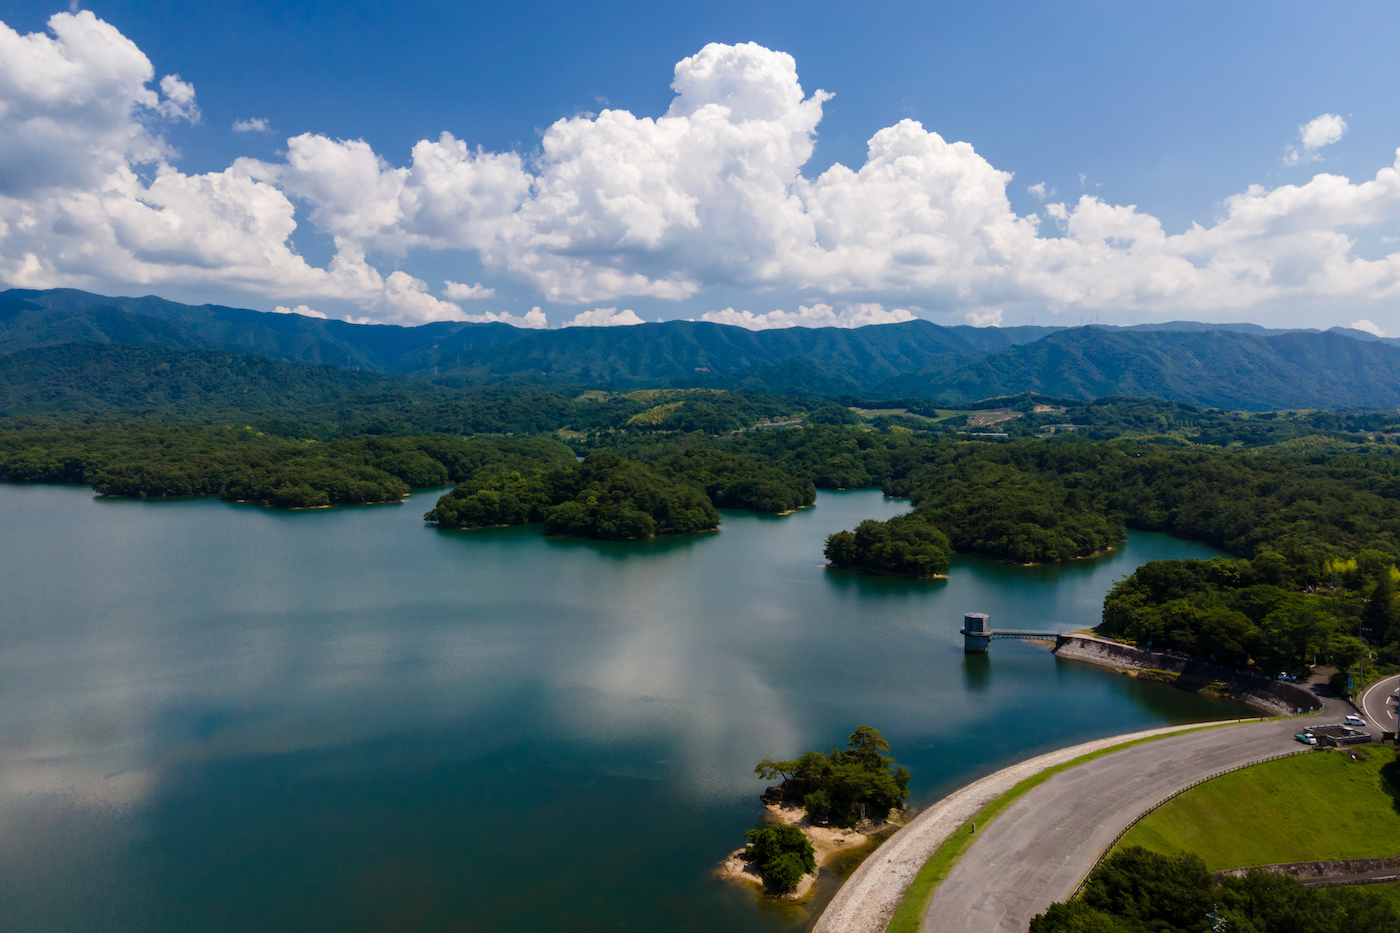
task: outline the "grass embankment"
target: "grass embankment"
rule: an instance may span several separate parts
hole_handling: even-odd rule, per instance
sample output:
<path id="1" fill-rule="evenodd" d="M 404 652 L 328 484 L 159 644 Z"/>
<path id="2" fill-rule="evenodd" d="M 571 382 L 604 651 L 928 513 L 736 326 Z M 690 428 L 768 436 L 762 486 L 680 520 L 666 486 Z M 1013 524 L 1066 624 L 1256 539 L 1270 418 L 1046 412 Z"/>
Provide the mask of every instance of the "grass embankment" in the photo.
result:
<path id="1" fill-rule="evenodd" d="M 980 825 L 984 830 L 1000 813 L 1022 796 L 1058 773 L 1103 756 L 1166 736 L 1150 736 L 1105 748 L 1051 767 L 1019 783 L 983 807 L 944 841 L 924 865 L 906 890 L 887 927 L 887 933 L 919 933 L 924 913 L 935 889 L 945 878 L 975 838 L 973 827 Z M 1169 734 L 1179 735 L 1198 730 L 1188 728 Z"/>
<path id="2" fill-rule="evenodd" d="M 1211 871 L 1259 865 L 1332 859 L 1400 856 L 1400 763 L 1392 751 L 1382 748 L 1357 748 L 1355 761 L 1346 750 L 1326 750 L 1260 764 L 1216 778 L 1179 796 L 1142 819 L 1121 841 L 1119 848 L 1138 845 L 1166 855 L 1187 851 L 1199 853 Z"/>

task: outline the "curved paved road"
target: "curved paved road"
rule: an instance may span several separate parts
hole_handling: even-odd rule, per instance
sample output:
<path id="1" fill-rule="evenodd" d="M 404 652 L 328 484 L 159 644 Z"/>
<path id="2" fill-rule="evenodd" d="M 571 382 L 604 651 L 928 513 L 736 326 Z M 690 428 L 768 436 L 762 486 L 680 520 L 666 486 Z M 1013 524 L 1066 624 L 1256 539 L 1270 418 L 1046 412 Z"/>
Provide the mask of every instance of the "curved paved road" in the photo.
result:
<path id="1" fill-rule="evenodd" d="M 1292 738 L 1302 725 L 1294 719 L 1223 727 L 1164 738 L 1101 757 L 1054 776 L 1008 807 L 966 852 L 934 894 L 923 921 L 924 933 L 1024 933 L 1031 918 L 1054 901 L 1066 899 L 1120 831 L 1145 811 L 1179 789 L 1222 770 L 1302 749 Z M 1352 709 L 1347 703 L 1328 699 L 1319 718 L 1311 722 L 1336 723 Z"/>
<path id="2" fill-rule="evenodd" d="M 1000 770 L 965 786 L 922 811 L 858 867 L 837 892 L 814 926 L 813 933 L 883 933 L 908 887 L 928 859 L 948 837 L 987 804 L 1023 780 L 1078 757 L 1138 739 L 1178 732 L 1195 727 L 1188 724 L 1105 738 L 1051 752 Z"/>
<path id="3" fill-rule="evenodd" d="M 1360 697 L 1358 705 L 1366 719 L 1373 726 L 1373 733 L 1379 738 L 1379 731 L 1396 731 L 1398 722 L 1396 711 L 1396 692 L 1400 685 L 1400 674 L 1377 682 L 1367 689 Z"/>

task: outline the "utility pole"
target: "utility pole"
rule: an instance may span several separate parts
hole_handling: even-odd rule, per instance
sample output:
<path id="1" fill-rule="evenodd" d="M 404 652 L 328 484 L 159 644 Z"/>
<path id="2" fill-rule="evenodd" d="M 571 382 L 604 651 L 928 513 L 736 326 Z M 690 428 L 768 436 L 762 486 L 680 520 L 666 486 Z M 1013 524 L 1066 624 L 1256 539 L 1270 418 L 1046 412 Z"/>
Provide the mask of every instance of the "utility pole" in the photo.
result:
<path id="1" fill-rule="evenodd" d="M 1229 921 L 1219 915 L 1218 905 L 1214 905 L 1212 912 L 1207 915 L 1207 919 L 1211 920 L 1212 924 L 1211 929 L 1213 933 L 1227 933 L 1229 926 Z"/>

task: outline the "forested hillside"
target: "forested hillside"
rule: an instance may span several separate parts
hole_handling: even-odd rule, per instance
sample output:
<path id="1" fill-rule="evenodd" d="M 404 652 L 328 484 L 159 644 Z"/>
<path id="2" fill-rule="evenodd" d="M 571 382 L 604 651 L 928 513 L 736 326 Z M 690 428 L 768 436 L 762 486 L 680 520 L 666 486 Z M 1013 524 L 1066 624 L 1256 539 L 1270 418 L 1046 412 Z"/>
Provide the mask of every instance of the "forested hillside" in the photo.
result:
<path id="1" fill-rule="evenodd" d="M 1222 325 L 1219 330 L 1183 321 L 1150 327 L 944 327 L 922 320 L 852 329 L 796 328 L 762 331 L 702 322 L 678 321 L 630 326 L 528 331 L 501 324 L 434 323 L 414 328 L 360 324 L 210 306 L 187 306 L 154 297 L 111 299 L 71 290 L 0 292 L 0 352 L 83 341 L 146 344 L 257 354 L 282 360 L 414 375 L 456 387 L 476 385 L 590 386 L 617 389 L 697 387 L 822 397 L 844 394 L 935 399 L 956 406 L 987 397 L 1032 392 L 1087 401 L 1109 395 L 1150 396 L 1201 406 L 1257 411 L 1293 408 L 1393 407 L 1400 404 L 1400 346 L 1356 331 L 1272 331 L 1241 325 Z"/>
<path id="2" fill-rule="evenodd" d="M 246 354 L 168 348 L 156 345 L 67 344 L 0 356 L 0 418 L 47 416 L 46 422 L 150 420 L 219 423 L 237 420 L 268 432 L 323 439 L 353 434 L 534 434 L 568 430 L 581 434 L 622 430 L 639 432 L 704 430 L 717 435 L 765 421 L 798 417 L 813 406 L 811 400 L 709 390 L 644 390 L 628 393 L 610 393 L 576 387 L 530 388 L 475 386 L 456 389 L 411 378 L 320 366 L 297 365 Z"/>
<path id="3" fill-rule="evenodd" d="M 498 341 L 515 339 L 528 332 L 507 325 L 491 323 L 439 322 L 414 327 L 356 324 L 293 314 L 280 314 L 210 305 L 191 306 L 153 296 L 138 298 L 111 298 L 71 289 L 40 291 L 13 289 L 0 293 L 0 352 L 55 345 L 79 340 L 102 343 L 148 343 L 256 354 L 285 361 L 398 373 L 432 368 L 432 361 L 414 362 L 421 351 L 446 341 L 453 352 L 472 351 Z"/>
<path id="4" fill-rule="evenodd" d="M 627 327 L 579 328 L 539 332 L 442 363 L 442 371 L 459 373 L 473 382 L 496 381 L 511 375 L 531 374 L 581 384 L 629 385 L 725 378 L 756 378 L 756 369 L 777 367 L 795 360 L 805 360 L 825 373 L 869 388 L 903 373 L 950 365 L 1044 336 L 1051 328 L 1003 328 L 943 327 L 924 321 L 856 328 L 796 328 L 760 331 L 703 322 L 671 321 Z"/>
<path id="5" fill-rule="evenodd" d="M 1362 341 L 1336 333 L 1298 333 L 1264 337 L 1224 331 L 1190 332 L 1151 331 L 1133 332 L 1092 327 L 1066 331 L 944 370 L 892 380 L 885 385 L 890 394 L 941 398 L 955 402 L 1030 391 L 1085 400 L 1106 396 L 1149 396 L 1203 406 L 1254 411 L 1303 408 L 1400 407 L 1400 349 L 1385 343 Z"/>
<path id="6" fill-rule="evenodd" d="M 373 411 L 384 406 L 441 402 L 457 397 L 458 393 L 418 380 L 327 366 L 296 365 L 251 354 L 235 354 L 218 351 L 176 349 L 154 344 L 134 346 L 100 343 L 70 343 L 0 356 L 0 417 L 56 412 L 119 413 L 129 417 L 166 416 L 197 416 L 213 412 L 317 412 L 329 406 Z"/>

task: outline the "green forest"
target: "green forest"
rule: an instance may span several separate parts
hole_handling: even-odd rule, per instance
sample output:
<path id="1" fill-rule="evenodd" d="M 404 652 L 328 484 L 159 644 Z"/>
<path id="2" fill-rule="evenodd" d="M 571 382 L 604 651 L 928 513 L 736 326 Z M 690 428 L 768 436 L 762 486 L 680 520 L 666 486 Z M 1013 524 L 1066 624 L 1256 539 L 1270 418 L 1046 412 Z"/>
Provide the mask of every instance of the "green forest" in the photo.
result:
<path id="1" fill-rule="evenodd" d="M 1114 854 L 1091 873 L 1081 898 L 1055 904 L 1030 922 L 1031 933 L 1207 933 L 1217 917 L 1229 925 L 1224 928 L 1241 933 L 1347 933 L 1400 930 L 1400 915 L 1389 901 L 1360 887 L 1305 888 L 1297 879 L 1260 870 L 1216 882 L 1200 857 L 1190 853 L 1174 856 L 1161 855 L 1140 847 L 1130 847 Z"/>
<path id="2" fill-rule="evenodd" d="M 937 528 L 916 514 L 906 514 L 886 521 L 868 520 L 861 522 L 854 531 L 843 531 L 827 536 L 823 554 L 834 567 L 860 569 L 874 573 L 922 577 L 941 576 L 947 573 L 951 558 L 951 547 L 947 537 Z"/>
<path id="3" fill-rule="evenodd" d="M 1157 649 L 1196 655 L 1234 667 L 1253 661 L 1268 671 L 1301 672 L 1320 659 L 1347 670 L 1361 659 L 1365 650 L 1357 635 L 1386 648 L 1385 655 L 1393 660 L 1400 633 L 1400 615 L 1395 602 L 1395 558 L 1387 553 L 1365 548 L 1356 559 L 1326 561 L 1320 582 L 1276 553 L 1263 553 L 1253 560 L 1151 561 L 1117 584 L 1105 598 L 1100 634 Z"/>
<path id="4" fill-rule="evenodd" d="M 1400 651 L 1400 614 L 1395 603 L 1396 555 L 1400 555 L 1400 460 L 1390 456 L 1310 455 L 1174 449 L 1142 444 L 1105 444 L 1068 439 L 1045 442 L 944 442 L 920 451 L 922 463 L 884 481 L 887 495 L 909 495 L 915 511 L 891 521 L 882 537 L 870 523 L 827 539 L 828 556 L 836 565 L 898 573 L 876 548 L 855 548 L 856 536 L 873 543 L 927 525 L 944 533 L 954 552 L 983 554 L 1017 562 L 1050 561 L 1086 556 L 1121 542 L 1127 528 L 1165 532 L 1212 544 L 1240 559 L 1151 562 L 1117 584 L 1106 599 L 1100 633 L 1154 648 L 1203 656 L 1231 666 L 1253 663 L 1273 673 L 1300 670 L 1320 660 L 1348 667 L 1364 655 L 1359 636 L 1382 649 L 1382 661 L 1394 664 Z"/>
<path id="5" fill-rule="evenodd" d="M 702 487 L 683 476 L 663 475 L 638 462 L 606 451 L 590 455 L 585 461 L 523 472 L 512 470 L 459 484 L 423 517 L 443 528 L 468 528 L 486 525 L 510 525 L 544 521 L 546 533 L 612 540 L 636 540 L 659 534 L 692 534 L 717 528 L 721 518 Z"/>
<path id="6" fill-rule="evenodd" d="M 885 754 L 891 747 L 878 729 L 863 724 L 852 733 L 844 750 L 833 747 L 829 752 L 809 751 L 792 760 L 779 761 L 764 759 L 754 769 L 756 775 L 766 780 L 781 779 L 782 800 L 802 806 L 814 820 L 844 827 L 854 826 L 862 820 L 883 821 L 891 810 L 902 808 L 908 795 L 909 772 Z"/>
<path id="7" fill-rule="evenodd" d="M 1069 431 L 1093 440 L 1134 439 L 1161 445 L 1292 449 L 1296 452 L 1376 450 L 1400 441 L 1400 412 L 1394 410 L 1239 412 L 1149 398 L 1104 397 L 1092 402 L 1032 393 L 961 403 L 916 398 L 870 399 L 852 395 L 826 402 L 824 393 L 771 394 L 763 385 L 622 391 L 590 385 L 469 385 L 454 377 L 413 378 L 321 365 L 304 365 L 243 353 L 142 344 L 65 343 L 0 355 L 0 422 L 18 418 L 45 425 L 140 420 L 210 424 L 245 423 L 265 432 L 321 440 L 364 434 L 530 434 L 559 432 L 591 446 L 607 446 L 628 435 L 696 431 L 719 435 L 767 422 L 801 419 L 808 424 L 863 424 L 883 433 L 893 430 L 922 434 L 978 431 L 1028 438 Z M 850 409 L 880 412 L 863 418 Z"/>
<path id="8" fill-rule="evenodd" d="M 0 478 L 10 482 L 86 483 L 100 494 L 144 498 L 217 494 L 227 500 L 257 502 L 281 509 L 400 501 L 413 488 L 440 486 L 485 474 L 575 459 L 571 448 L 550 438 L 476 440 L 443 436 L 347 438 L 321 444 L 260 433 L 247 426 L 212 427 L 154 423 L 116 426 L 88 426 L 57 429 L 0 430 Z"/>
<path id="9" fill-rule="evenodd" d="M 1400 550 L 1400 419 L 1395 411 L 1238 413 L 1142 398 L 1105 398 L 1091 403 L 1034 394 L 995 398 L 953 409 L 920 398 L 822 400 L 705 388 L 618 390 L 560 386 L 464 386 L 200 349 L 66 343 L 0 357 L 0 468 L 3 481 L 86 483 L 103 495 L 146 497 L 205 495 L 287 509 L 400 501 L 412 489 L 457 484 L 424 517 L 444 529 L 539 522 L 547 533 L 625 539 L 713 530 L 723 508 L 781 514 L 813 504 L 816 489 L 879 488 L 912 504 L 908 515 L 835 533 L 822 544 L 832 567 L 923 577 L 945 574 L 955 552 L 1029 563 L 1084 558 L 1121 544 L 1128 529 L 1161 531 L 1215 545 L 1236 559 L 1143 567 L 1108 594 L 1100 631 L 1134 643 L 1279 671 L 1326 658 L 1346 666 L 1369 642 L 1394 662 L 1400 645 L 1391 569 Z"/>

